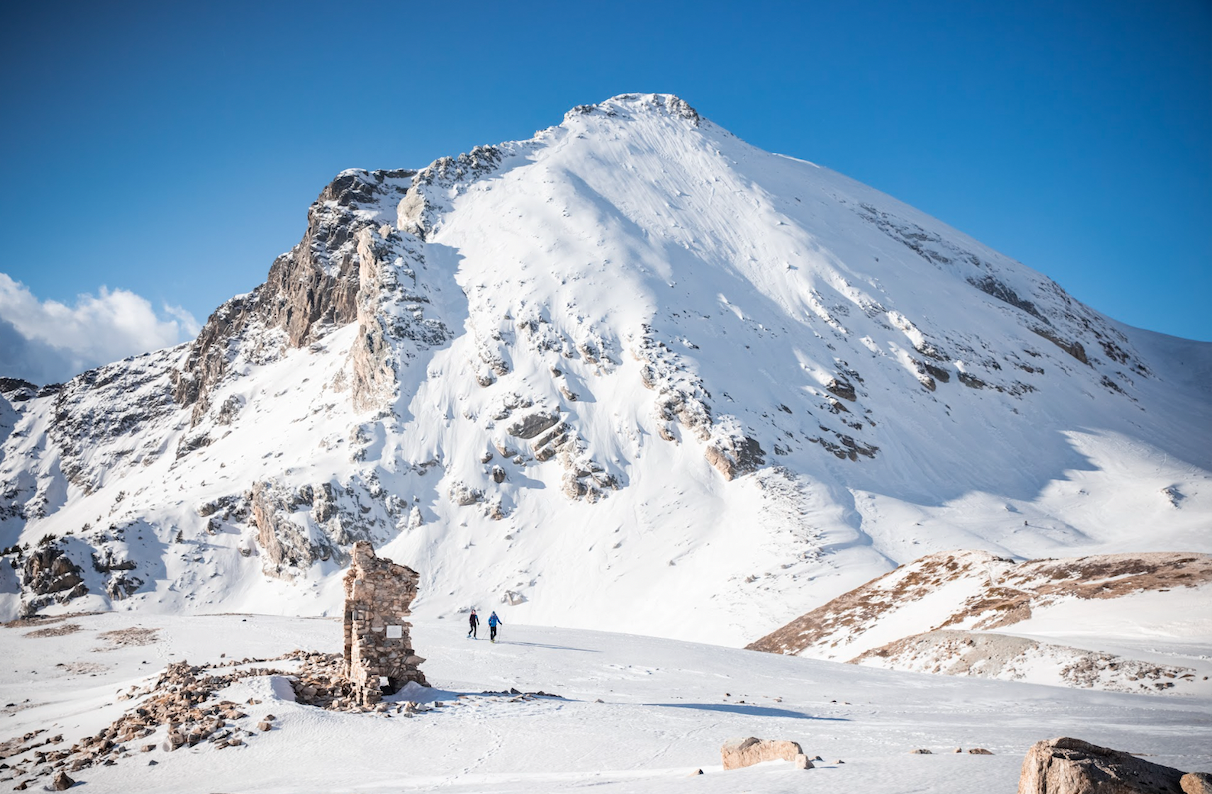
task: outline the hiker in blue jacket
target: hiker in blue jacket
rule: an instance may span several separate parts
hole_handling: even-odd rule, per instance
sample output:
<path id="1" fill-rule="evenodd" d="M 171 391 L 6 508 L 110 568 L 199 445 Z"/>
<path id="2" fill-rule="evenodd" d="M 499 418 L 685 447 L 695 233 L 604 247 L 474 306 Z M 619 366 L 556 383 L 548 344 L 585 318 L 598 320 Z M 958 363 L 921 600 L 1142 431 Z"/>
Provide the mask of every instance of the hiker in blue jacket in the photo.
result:
<path id="1" fill-rule="evenodd" d="M 503 623 L 493 610 L 488 620 L 488 624 L 490 629 L 490 639 L 492 642 L 496 642 L 497 630 L 498 625 L 503 625 Z"/>

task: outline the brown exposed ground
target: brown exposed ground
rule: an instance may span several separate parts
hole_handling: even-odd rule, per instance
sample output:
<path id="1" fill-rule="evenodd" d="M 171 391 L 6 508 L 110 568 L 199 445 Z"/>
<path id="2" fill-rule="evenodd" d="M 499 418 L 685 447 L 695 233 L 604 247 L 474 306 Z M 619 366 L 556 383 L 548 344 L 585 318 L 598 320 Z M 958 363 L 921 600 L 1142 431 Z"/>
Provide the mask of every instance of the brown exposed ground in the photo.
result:
<path id="1" fill-rule="evenodd" d="M 1064 598 L 1110 599 L 1144 591 L 1161 591 L 1181 587 L 1194 587 L 1212 583 L 1212 555 L 1189 553 L 1153 553 L 1102 555 L 1063 559 L 1044 559 L 1018 563 L 983 552 L 964 551 L 938 553 L 918 559 L 834 599 L 747 646 L 753 650 L 796 655 L 811 647 L 832 647 L 875 624 L 906 603 L 922 599 L 947 584 L 969 577 L 978 587 L 976 594 L 956 603 L 932 630 L 964 623 L 972 629 L 995 629 L 1011 625 L 1031 617 L 1032 609 Z"/>
<path id="2" fill-rule="evenodd" d="M 78 624 L 72 623 L 61 623 L 57 625 L 53 625 L 27 632 L 24 636 L 31 638 L 39 638 L 57 636 L 62 636 L 80 631 L 82 627 Z"/>
<path id="3" fill-rule="evenodd" d="M 98 614 L 97 612 L 73 612 L 52 616 L 37 615 L 22 617 L 6 622 L 0 623 L 0 627 L 14 629 L 21 629 L 52 625 L 72 618 L 83 617 Z"/>
<path id="4" fill-rule="evenodd" d="M 153 644 L 158 641 L 157 634 L 158 628 L 150 628 L 133 627 L 105 632 L 98 634 L 99 639 L 107 640 L 119 646 L 143 646 Z"/>

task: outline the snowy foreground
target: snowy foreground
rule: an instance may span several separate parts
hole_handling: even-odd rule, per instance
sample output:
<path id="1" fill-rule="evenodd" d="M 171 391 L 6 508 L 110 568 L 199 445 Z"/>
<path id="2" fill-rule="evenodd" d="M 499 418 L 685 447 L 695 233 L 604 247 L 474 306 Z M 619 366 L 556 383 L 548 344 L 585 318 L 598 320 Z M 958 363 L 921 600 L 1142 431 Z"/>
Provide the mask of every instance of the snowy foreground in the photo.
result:
<path id="1" fill-rule="evenodd" d="M 165 731 L 131 744 L 157 743 L 157 750 L 72 774 L 88 791 L 289 792 L 450 790 L 454 791 L 555 792 L 594 786 L 616 791 L 1014 792 L 1024 752 L 1034 741 L 1064 735 L 1149 756 L 1150 760 L 1189 771 L 1212 769 L 1212 698 L 1142 696 L 906 673 L 632 635 L 508 625 L 499 644 L 465 639 L 461 620 L 419 621 L 412 632 L 440 707 L 411 716 L 330 712 L 293 703 L 292 690 L 281 677 L 249 678 L 220 696 L 244 704 L 250 730 L 265 714 L 275 714 L 274 730 L 250 736 L 245 746 L 217 750 L 208 743 L 166 754 L 159 746 Z M 48 625 L 80 628 L 58 636 L 30 636 L 30 628 L 0 628 L 0 697 L 7 706 L 0 717 L 0 741 L 42 728 L 65 735 L 65 746 L 98 731 L 140 701 L 118 699 L 117 694 L 150 681 L 172 660 L 208 665 L 235 658 L 276 656 L 295 648 L 340 652 L 340 620 L 238 615 L 168 616 L 108 612 Z M 724 773 L 718 749 L 727 738 L 745 735 L 799 741 L 807 754 L 825 759 L 807 772 L 780 761 Z M 157 630 L 150 645 L 121 645 L 99 633 L 134 627 Z M 564 696 L 521 700 L 477 693 L 511 688 Z M 955 748 L 987 747 L 994 755 L 953 754 Z M 930 748 L 934 755 L 909 755 L 914 748 Z"/>

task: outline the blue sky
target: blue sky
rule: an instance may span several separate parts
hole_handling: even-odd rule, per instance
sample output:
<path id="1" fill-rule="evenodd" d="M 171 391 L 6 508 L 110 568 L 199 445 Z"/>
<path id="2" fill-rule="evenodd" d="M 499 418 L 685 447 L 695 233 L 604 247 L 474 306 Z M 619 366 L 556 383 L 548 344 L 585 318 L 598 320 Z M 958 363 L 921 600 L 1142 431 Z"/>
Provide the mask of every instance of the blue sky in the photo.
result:
<path id="1" fill-rule="evenodd" d="M 1178 336 L 1212 339 L 1212 3 L 1175 1 L 1162 3 L 745 3 L 487 4 L 387 3 L 27 4 L 6 9 L 0 41 L 2 107 L 0 274 L 0 341 L 27 314 L 58 328 L 46 301 L 59 301 L 76 322 L 156 340 L 183 337 L 219 303 L 262 282 L 273 258 L 300 240 L 307 206 L 337 172 L 347 167 L 418 167 L 478 144 L 528 137 L 572 107 L 629 91 L 678 93 L 708 117 L 757 146 L 821 163 L 904 200 L 1057 280 L 1077 298 L 1121 321 Z M 144 301 L 143 325 L 104 320 L 104 310 L 131 311 L 133 297 Z"/>

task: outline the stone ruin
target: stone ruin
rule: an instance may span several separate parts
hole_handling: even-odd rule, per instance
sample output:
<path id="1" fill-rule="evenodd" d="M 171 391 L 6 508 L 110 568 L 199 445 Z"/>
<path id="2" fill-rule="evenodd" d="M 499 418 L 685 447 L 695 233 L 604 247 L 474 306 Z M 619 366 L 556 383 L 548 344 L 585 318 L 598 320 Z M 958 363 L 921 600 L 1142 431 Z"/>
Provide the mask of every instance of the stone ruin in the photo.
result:
<path id="1" fill-rule="evenodd" d="M 410 613 L 410 606 L 417 593 L 418 573 L 409 568 L 376 556 L 370 542 L 360 541 L 353 546 L 351 566 L 344 579 L 345 601 L 344 633 L 345 637 L 344 670 L 354 689 L 354 696 L 366 707 L 378 703 L 384 693 L 393 694 L 410 682 L 428 685 L 418 666 L 425 660 L 415 655 L 410 638 L 410 624 L 405 619 Z"/>

